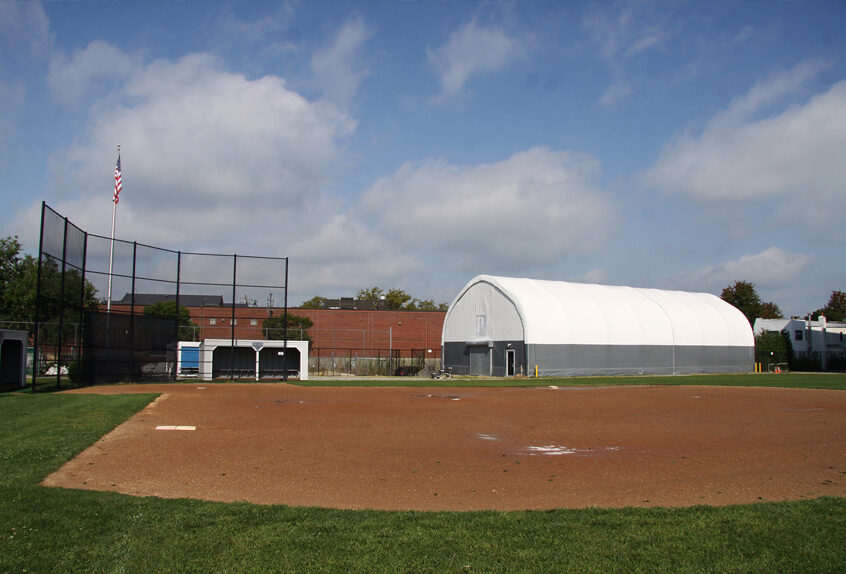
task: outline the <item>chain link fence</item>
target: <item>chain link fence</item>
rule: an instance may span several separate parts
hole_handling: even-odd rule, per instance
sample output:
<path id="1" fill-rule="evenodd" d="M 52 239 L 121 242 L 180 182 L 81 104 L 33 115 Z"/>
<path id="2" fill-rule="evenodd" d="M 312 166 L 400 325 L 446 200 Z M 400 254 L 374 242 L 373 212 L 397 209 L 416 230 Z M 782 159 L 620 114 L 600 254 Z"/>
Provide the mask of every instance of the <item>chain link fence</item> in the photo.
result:
<path id="1" fill-rule="evenodd" d="M 237 363 L 236 311 L 265 295 L 282 303 L 283 342 L 289 339 L 283 328 L 287 320 L 288 258 L 182 252 L 88 233 L 42 202 L 34 333 L 35 362 L 33 385 L 44 376 L 55 377 L 56 386 L 68 377 L 76 384 L 111 382 L 171 381 L 177 379 L 178 341 L 192 336 L 192 322 L 180 312 L 188 300 L 217 300 L 216 314 L 229 318 L 229 328 L 218 333 L 219 338 L 229 337 L 232 343 L 215 358 L 221 364 L 233 366 Z M 160 305 L 146 305 L 141 295 L 155 295 Z M 114 296 L 117 292 L 126 294 L 115 305 Z M 285 380 L 290 368 L 279 369 Z M 106 300 L 98 300 L 97 293 L 106 293 Z M 225 304 L 222 295 L 232 295 Z"/>

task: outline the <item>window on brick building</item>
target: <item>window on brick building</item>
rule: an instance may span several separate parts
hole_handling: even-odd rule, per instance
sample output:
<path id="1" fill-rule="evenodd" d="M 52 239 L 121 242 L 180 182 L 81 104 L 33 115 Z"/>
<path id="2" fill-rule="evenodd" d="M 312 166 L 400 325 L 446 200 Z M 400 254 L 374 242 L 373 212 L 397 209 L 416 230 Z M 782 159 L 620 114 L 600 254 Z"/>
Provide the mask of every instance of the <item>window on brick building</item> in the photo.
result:
<path id="1" fill-rule="evenodd" d="M 217 323 L 217 319 L 215 318 L 210 318 L 209 320 L 209 324 L 212 325 L 216 325 Z"/>

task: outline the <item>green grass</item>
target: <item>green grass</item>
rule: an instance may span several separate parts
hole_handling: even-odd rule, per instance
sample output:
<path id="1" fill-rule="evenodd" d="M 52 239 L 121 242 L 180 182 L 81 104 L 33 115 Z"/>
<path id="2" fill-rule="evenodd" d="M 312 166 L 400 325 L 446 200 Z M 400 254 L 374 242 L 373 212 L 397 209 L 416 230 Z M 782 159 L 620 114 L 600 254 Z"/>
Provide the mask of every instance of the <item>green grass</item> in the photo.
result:
<path id="1" fill-rule="evenodd" d="M 151 395 L 114 396 L 0 393 L 0 572 L 430 572 L 434 573 L 493 572 L 846 572 L 846 498 L 823 498 L 809 501 L 725 507 L 559 510 L 544 512 L 398 512 L 352 511 L 159 499 L 39 487 L 41 479 L 151 400 Z"/>
<path id="2" fill-rule="evenodd" d="M 291 380 L 290 384 L 306 386 L 351 387 L 357 386 L 374 387 L 527 387 L 541 386 L 578 387 L 664 385 L 668 386 L 687 385 L 763 387 L 830 389 L 835 390 L 846 390 L 846 373 L 793 373 L 767 374 L 730 374 L 671 376 L 628 376 L 544 378 L 503 378 L 489 379 L 477 377 L 458 377 L 444 380 L 408 378 L 359 379 L 353 378 L 325 379 L 317 379 L 305 381 Z"/>

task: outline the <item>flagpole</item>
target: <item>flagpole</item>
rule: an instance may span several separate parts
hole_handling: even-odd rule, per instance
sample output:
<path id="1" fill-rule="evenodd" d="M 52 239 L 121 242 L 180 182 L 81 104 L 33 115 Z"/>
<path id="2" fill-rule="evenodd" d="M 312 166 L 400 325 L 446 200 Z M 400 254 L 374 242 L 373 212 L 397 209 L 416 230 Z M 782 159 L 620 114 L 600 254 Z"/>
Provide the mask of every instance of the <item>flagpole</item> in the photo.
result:
<path id="1" fill-rule="evenodd" d="M 110 313 L 112 294 L 112 280 L 113 264 L 114 244 L 115 232 L 116 210 L 118 196 L 117 181 L 118 172 L 116 168 L 116 185 L 115 192 L 113 195 L 113 210 L 111 226 L 111 233 L 108 280 L 107 303 L 107 313 Z M 117 156 L 118 158 L 116 166 L 120 166 L 120 144 L 117 145 Z"/>

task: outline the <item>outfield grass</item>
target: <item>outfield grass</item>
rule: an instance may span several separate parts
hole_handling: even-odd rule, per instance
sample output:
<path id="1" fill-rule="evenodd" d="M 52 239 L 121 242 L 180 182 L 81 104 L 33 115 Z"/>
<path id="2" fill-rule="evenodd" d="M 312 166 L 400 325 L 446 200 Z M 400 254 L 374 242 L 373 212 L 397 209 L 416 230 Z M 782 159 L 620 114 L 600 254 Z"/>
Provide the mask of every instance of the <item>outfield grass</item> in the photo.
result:
<path id="1" fill-rule="evenodd" d="M 39 480 L 153 399 L 151 395 L 121 395 L 115 396 L 0 393 L 0 572 L 476 572 L 846 572 L 846 498 L 823 498 L 811 501 L 724 507 L 603 509 L 507 512 L 398 512 L 352 511 L 128 497 L 124 495 L 39 487 Z"/>
<path id="2" fill-rule="evenodd" d="M 846 390 L 846 373 L 787 373 L 775 374 L 765 373 L 763 374 L 729 374 L 674 376 L 633 376 L 538 378 L 503 378 L 457 377 L 450 379 L 428 379 L 393 377 L 372 379 L 362 378 L 318 378 L 305 381 L 291 380 L 290 384 L 306 386 L 324 386 L 333 387 L 354 386 L 377 387 L 429 387 L 433 386 L 454 387 L 527 387 L 542 386 L 577 387 L 667 385 L 665 386 L 686 385 L 764 387 L 829 389 L 836 390 Z"/>

